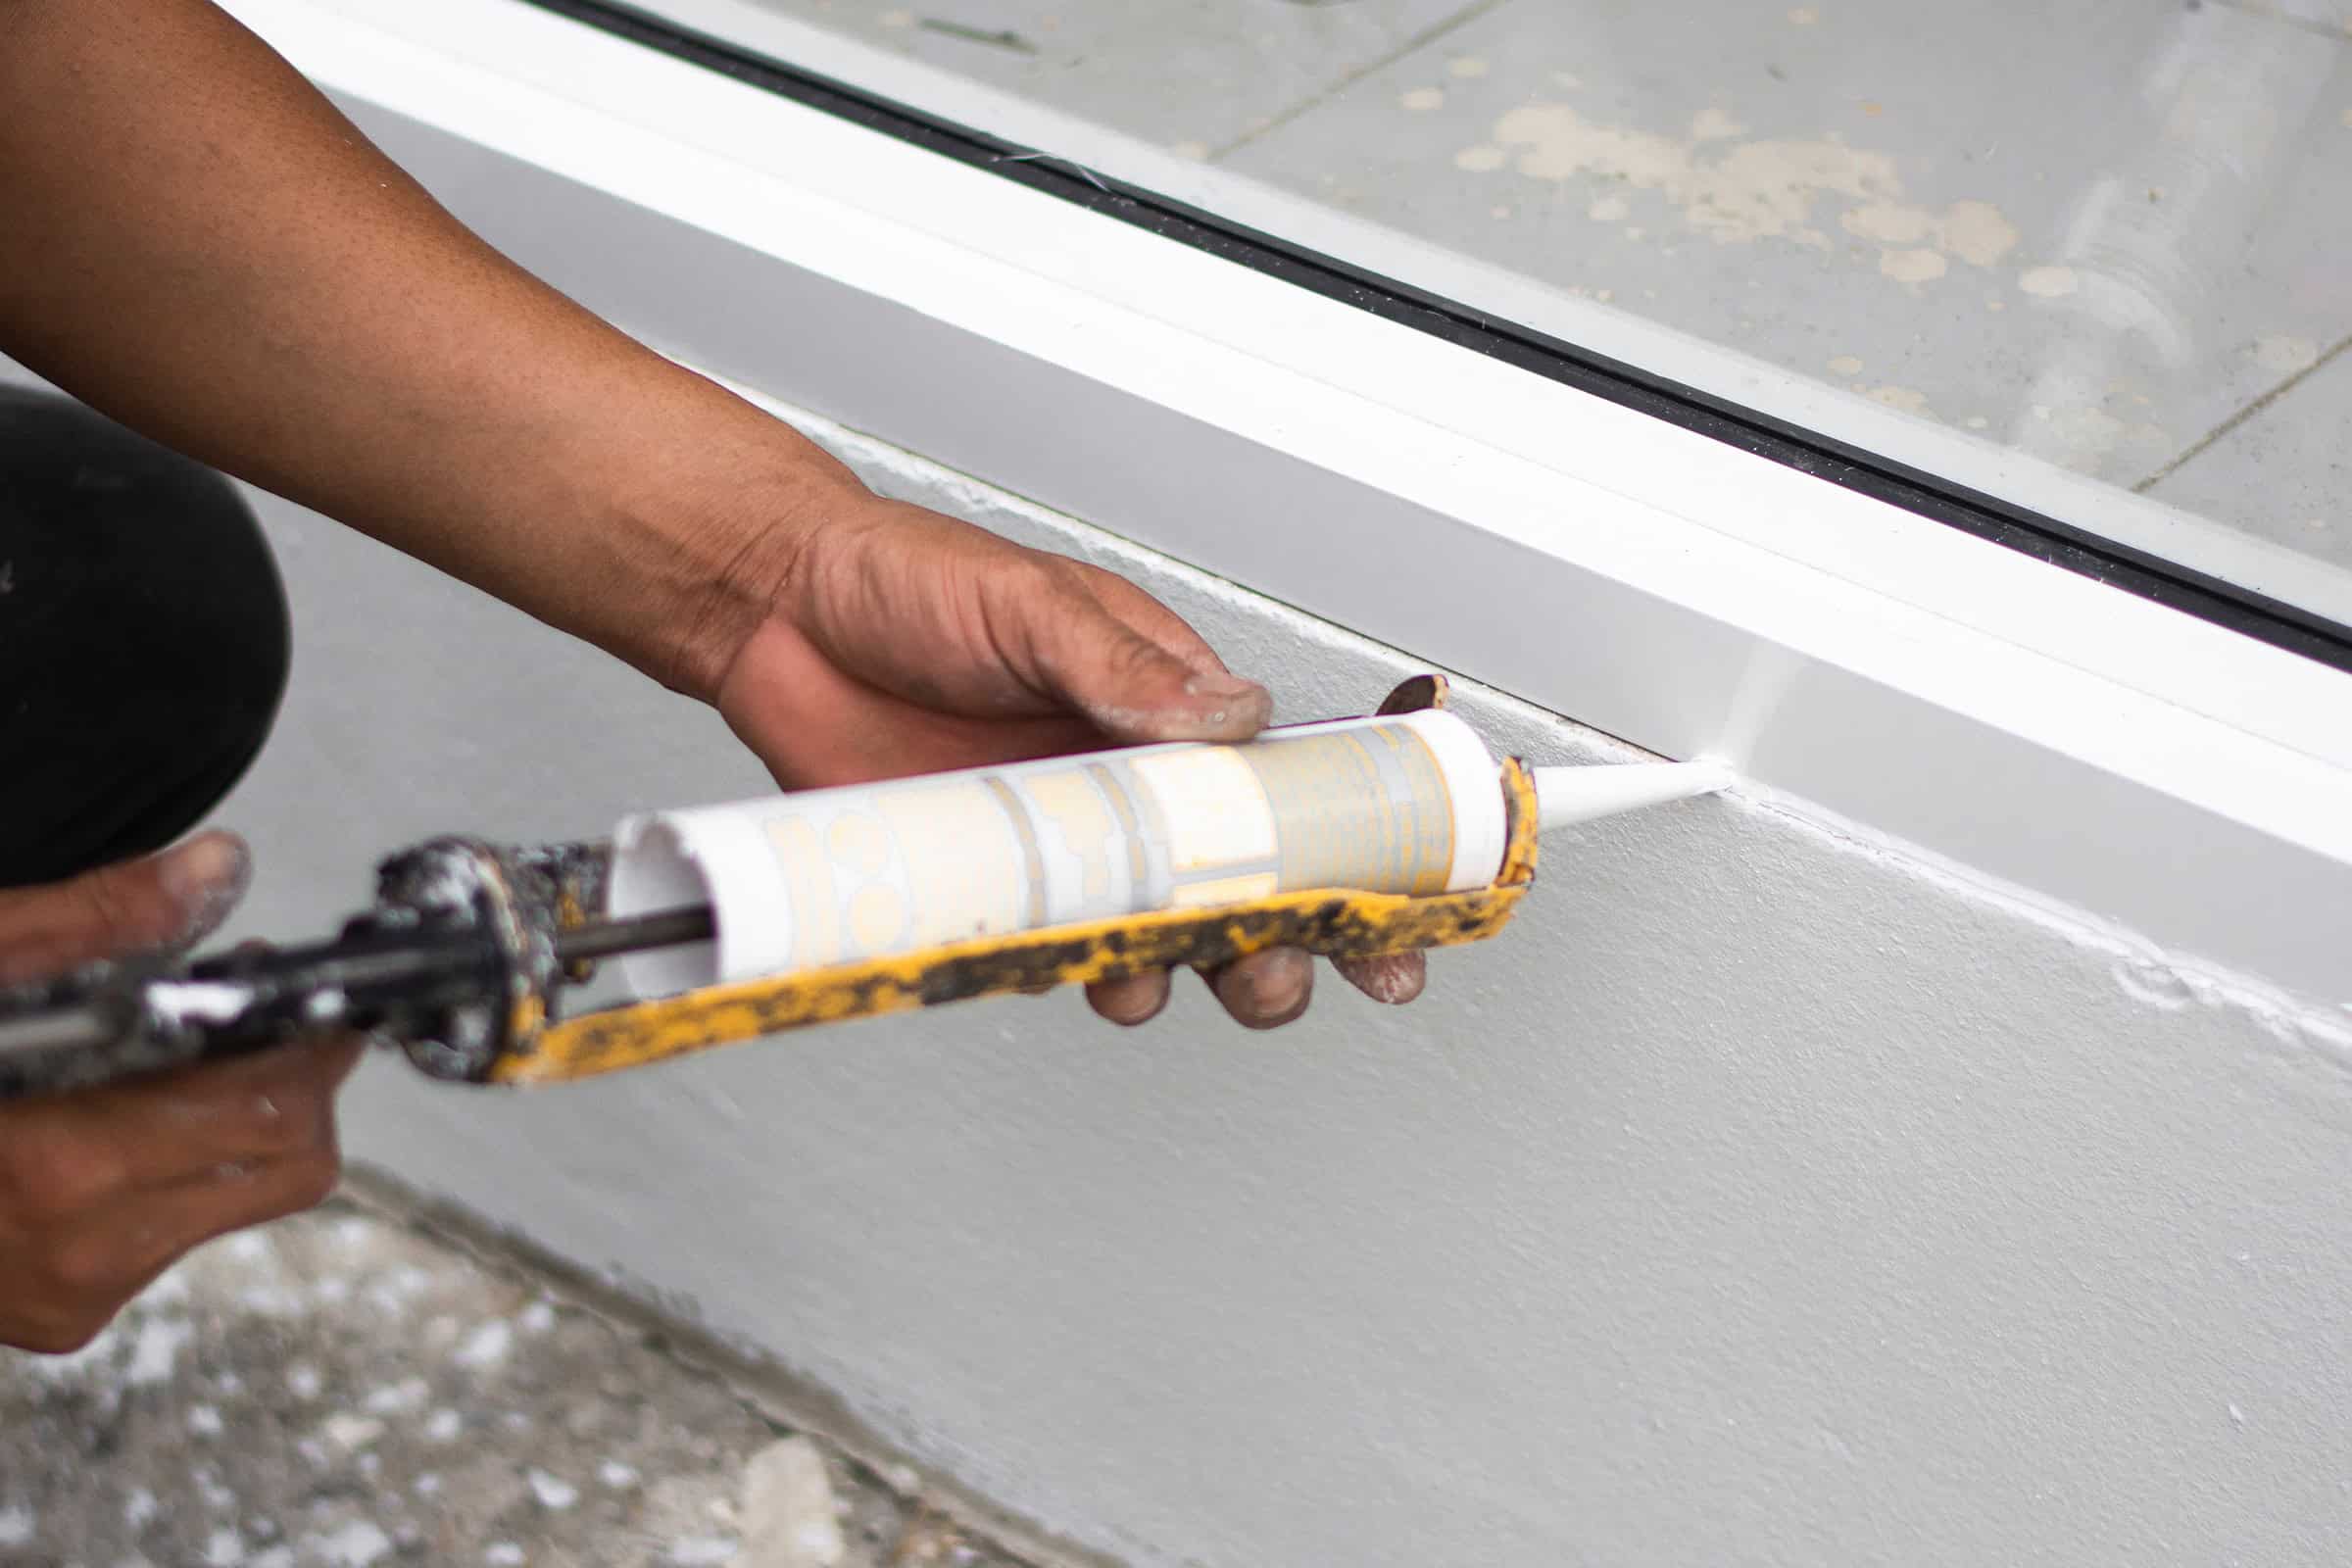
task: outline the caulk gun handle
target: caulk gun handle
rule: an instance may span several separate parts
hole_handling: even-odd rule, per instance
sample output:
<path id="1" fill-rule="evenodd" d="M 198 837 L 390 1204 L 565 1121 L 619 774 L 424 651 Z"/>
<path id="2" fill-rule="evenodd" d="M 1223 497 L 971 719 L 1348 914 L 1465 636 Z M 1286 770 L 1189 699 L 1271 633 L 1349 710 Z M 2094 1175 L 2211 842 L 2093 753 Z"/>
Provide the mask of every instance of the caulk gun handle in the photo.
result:
<path id="1" fill-rule="evenodd" d="M 361 919 L 335 941 L 299 948 L 236 950 L 190 963 L 128 961 L 97 965 L 55 980 L 0 989 L 0 1100 L 85 1088 L 212 1059 L 223 1058 L 336 1030 L 360 1030 L 406 1043 L 424 1020 L 442 1018 L 452 1006 L 493 998 L 504 976 L 496 952 L 476 928 L 420 926 L 389 930 Z"/>

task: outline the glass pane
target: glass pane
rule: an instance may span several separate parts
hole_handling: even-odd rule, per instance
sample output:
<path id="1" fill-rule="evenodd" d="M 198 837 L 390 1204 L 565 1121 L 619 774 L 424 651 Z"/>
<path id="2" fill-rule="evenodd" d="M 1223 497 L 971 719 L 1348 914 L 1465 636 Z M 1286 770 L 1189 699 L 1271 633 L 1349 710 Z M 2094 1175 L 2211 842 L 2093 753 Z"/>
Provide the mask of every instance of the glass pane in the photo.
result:
<path id="1" fill-rule="evenodd" d="M 1951 433 L 1955 476 L 2318 612 L 2352 619 L 2352 512 L 2344 501 L 2352 421 L 2352 0 L 2124 0 L 1949 5 L 1781 0 L 755 0 L 728 13 L 785 15 L 993 86 L 1563 292 L 1721 346 Z M 2105 490 L 2035 485 L 2041 463 L 2098 479 Z M 724 32 L 707 0 L 667 0 L 676 19 Z M 1348 262 L 1399 273 L 1370 229 Z M 2127 493 L 2195 514 L 2188 528 L 2120 499 Z"/>

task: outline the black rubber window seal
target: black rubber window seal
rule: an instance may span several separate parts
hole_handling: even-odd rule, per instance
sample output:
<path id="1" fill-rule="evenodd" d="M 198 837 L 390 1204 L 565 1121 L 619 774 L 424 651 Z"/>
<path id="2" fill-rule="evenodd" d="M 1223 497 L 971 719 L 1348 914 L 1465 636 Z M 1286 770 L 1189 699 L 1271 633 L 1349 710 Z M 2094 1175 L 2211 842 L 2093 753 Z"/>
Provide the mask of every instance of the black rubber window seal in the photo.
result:
<path id="1" fill-rule="evenodd" d="M 2352 629 L 2310 612 L 1644 370 L 1099 173 L 611 0 L 525 0 L 534 6 L 842 119 L 1697 433 L 2335 668 L 2352 673 Z"/>

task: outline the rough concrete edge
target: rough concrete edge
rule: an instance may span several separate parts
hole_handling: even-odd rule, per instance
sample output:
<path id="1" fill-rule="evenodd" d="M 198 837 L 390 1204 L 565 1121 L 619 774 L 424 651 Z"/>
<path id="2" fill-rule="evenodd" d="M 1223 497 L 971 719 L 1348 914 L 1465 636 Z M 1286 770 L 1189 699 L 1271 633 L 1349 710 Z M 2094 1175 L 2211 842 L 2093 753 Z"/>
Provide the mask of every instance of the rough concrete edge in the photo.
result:
<path id="1" fill-rule="evenodd" d="M 359 1161 L 347 1167 L 334 1198 L 456 1250 L 485 1268 L 512 1279 L 541 1281 L 624 1334 L 660 1337 L 664 1354 L 686 1368 L 720 1380 L 762 1420 L 819 1438 L 867 1472 L 876 1485 L 1038 1568 L 1126 1568 L 1121 1560 L 1064 1539 L 952 1478 L 882 1437 L 831 1391 L 781 1363 L 662 1307 L 651 1283 L 639 1290 L 541 1246 L 512 1228 L 494 1224 L 453 1200 L 432 1198 L 380 1166 Z"/>

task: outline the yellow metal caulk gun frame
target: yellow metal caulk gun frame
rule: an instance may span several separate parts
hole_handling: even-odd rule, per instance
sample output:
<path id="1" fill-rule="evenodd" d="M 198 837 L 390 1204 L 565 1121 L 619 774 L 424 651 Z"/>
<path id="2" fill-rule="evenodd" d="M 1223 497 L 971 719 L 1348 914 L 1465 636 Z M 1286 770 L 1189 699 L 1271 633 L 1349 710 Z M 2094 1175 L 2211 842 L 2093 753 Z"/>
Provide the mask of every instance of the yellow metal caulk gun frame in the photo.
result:
<path id="1" fill-rule="evenodd" d="M 1154 967 L 1217 965 L 1281 945 L 1334 957 L 1373 956 L 1482 940 L 1503 928 L 1534 880 L 1542 812 L 1535 773 L 1513 758 L 1500 763 L 1496 842 L 1469 834 L 1481 885 L 1404 893 L 1337 886 L 1276 888 L 1275 874 L 1196 881 L 1194 904 L 1044 923 L 1044 895 L 1034 892 L 1028 926 L 822 962 L 724 981 L 563 1018 L 562 989 L 587 981 L 601 958 L 709 952 L 724 911 L 704 904 L 618 914 L 612 906 L 613 850 L 603 842 L 511 851 L 464 839 L 433 840 L 383 863 L 376 906 L 331 942 L 301 948 L 235 952 L 187 963 L 127 962 L 98 966 L 52 982 L 0 991 L 0 1097 L 65 1089 L 256 1049 L 328 1028 L 364 1030 L 434 1077 L 487 1084 L 543 1084 L 595 1076 L 789 1029 L 1017 991 L 1117 978 Z M 1725 781 L 1708 769 L 1573 769 L 1636 782 L 1620 800 L 1583 814 L 1706 792 Z M 1438 875 L 1410 869 L 1411 844 L 1380 845 L 1389 881 L 1441 889 L 1466 814 L 1438 796 Z M 1430 674 L 1402 683 L 1377 715 L 1407 715 L 1445 707 L 1446 680 Z M 1080 760 L 1107 781 L 1103 762 L 1152 755 L 1141 750 Z M 969 776 L 1013 804 L 1004 777 Z M 1135 883 L 1114 896 L 1142 898 L 1142 851 Z M 1044 884 L 1032 842 L 1030 881 Z M 1342 859 L 1364 847 L 1340 843 Z"/>

